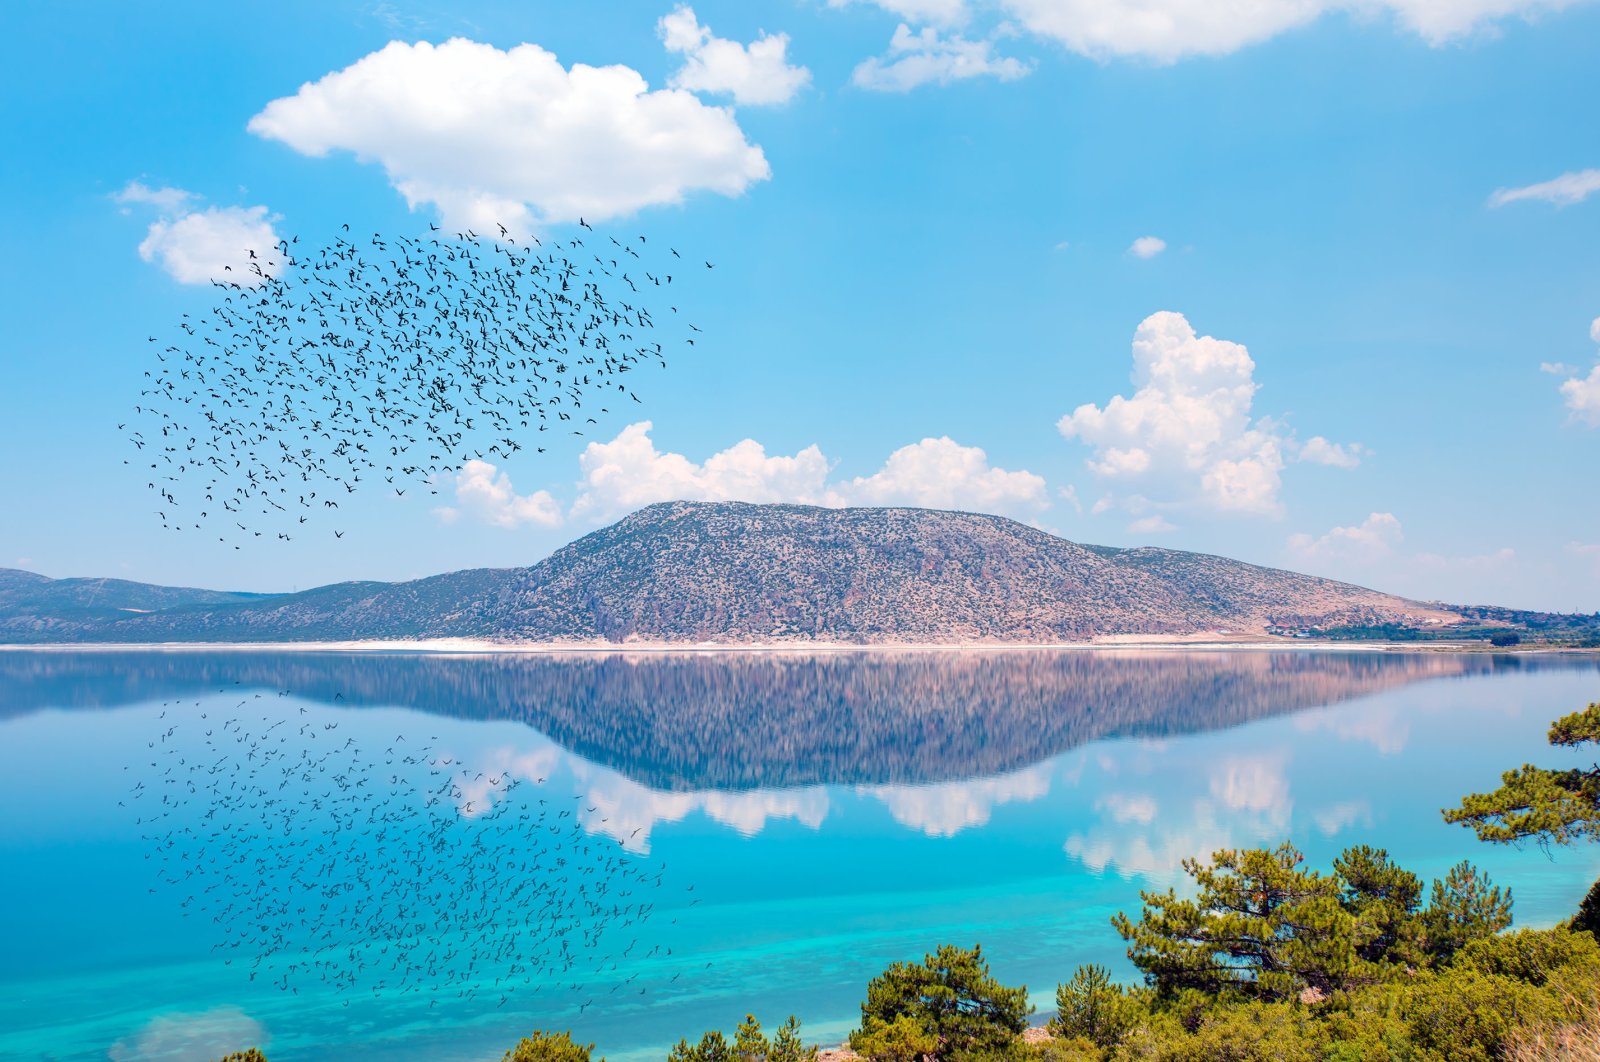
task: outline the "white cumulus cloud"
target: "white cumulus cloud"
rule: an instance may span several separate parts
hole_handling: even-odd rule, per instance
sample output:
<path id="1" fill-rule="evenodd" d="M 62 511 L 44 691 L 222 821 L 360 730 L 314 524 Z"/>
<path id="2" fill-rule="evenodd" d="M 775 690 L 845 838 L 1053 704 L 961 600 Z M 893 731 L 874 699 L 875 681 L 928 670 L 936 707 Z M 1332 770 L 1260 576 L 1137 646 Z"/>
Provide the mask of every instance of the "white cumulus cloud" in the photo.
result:
<path id="1" fill-rule="evenodd" d="M 1563 381 L 1560 386 L 1560 392 L 1573 420 L 1579 421 L 1591 427 L 1600 427 L 1600 363 L 1596 363 L 1587 376 L 1579 376 Z"/>
<path id="2" fill-rule="evenodd" d="M 167 215 L 174 215 L 186 212 L 188 203 L 196 198 L 195 194 L 186 190 L 173 187 L 152 188 L 138 181 L 130 181 L 125 187 L 111 197 L 115 203 L 150 206 Z"/>
<path id="3" fill-rule="evenodd" d="M 842 8 L 852 4 L 869 3 L 893 14 L 906 21 L 917 24 L 954 25 L 964 22 L 968 16 L 967 0 L 828 0 L 828 7 Z"/>
<path id="4" fill-rule="evenodd" d="M 1169 533 L 1177 530 L 1177 526 L 1164 517 L 1158 514 L 1154 514 L 1133 520 L 1128 526 L 1129 533 L 1137 535 L 1148 535 Z"/>
<path id="5" fill-rule="evenodd" d="M 671 500 L 825 503 L 829 463 L 814 444 L 791 456 L 769 456 L 761 444 L 748 438 L 696 464 L 682 454 L 658 451 L 650 437 L 653 422 L 643 421 L 627 426 L 611 442 L 591 442 L 580 455 L 580 494 L 572 509 L 573 517 L 609 518 L 656 502 Z"/>
<path id="6" fill-rule="evenodd" d="M 1600 427 L 1600 356 L 1587 375 L 1582 375 L 1581 369 L 1558 363 L 1544 363 L 1540 370 L 1569 377 L 1559 385 L 1559 391 L 1569 412 L 1569 420 L 1593 427 Z M 1593 342 L 1600 343 L 1600 318 L 1596 318 L 1590 325 L 1589 334 Z"/>
<path id="7" fill-rule="evenodd" d="M 902 22 L 895 30 L 886 54 L 863 61 L 853 70 L 852 81 L 857 87 L 876 91 L 905 92 L 928 83 L 947 84 L 958 80 L 988 76 L 1004 81 L 1020 79 L 1032 71 L 1030 66 L 1014 58 L 993 55 L 993 41 L 968 39 L 958 34 L 943 36 L 932 26 L 914 32 Z"/>
<path id="8" fill-rule="evenodd" d="M 1114 395 L 1103 407 L 1086 403 L 1057 421 L 1063 436 L 1083 442 L 1094 449 L 1086 467 L 1109 485 L 1127 487 L 1126 495 L 1096 502 L 1096 513 L 1118 505 L 1138 514 L 1151 508 L 1195 506 L 1236 513 L 1277 514 L 1285 451 L 1298 447 L 1291 436 L 1269 418 L 1253 419 L 1250 411 L 1258 386 L 1254 379 L 1255 364 L 1244 345 L 1196 333 L 1182 313 L 1157 312 L 1140 323 L 1133 340 L 1133 396 Z"/>
<path id="9" fill-rule="evenodd" d="M 790 65 L 787 60 L 788 34 L 762 35 L 748 45 L 714 36 L 708 27 L 700 25 L 692 8 L 683 5 L 658 21 L 658 31 L 667 50 L 684 56 L 684 65 L 670 80 L 671 87 L 696 92 L 731 95 L 739 105 L 771 105 L 787 103 L 812 80 L 806 67 Z"/>
<path id="10" fill-rule="evenodd" d="M 1296 457 L 1297 461 L 1348 469 L 1359 467 L 1365 448 L 1359 444 L 1343 444 L 1335 443 L 1321 436 L 1314 436 L 1299 446 Z"/>
<path id="11" fill-rule="evenodd" d="M 1002 6 L 1032 33 L 1057 42 L 1074 52 L 1100 59 L 1134 57 L 1170 62 L 1190 55 L 1222 55 L 1261 41 L 1316 18 L 1326 5 L 1318 0 L 1004 0 Z"/>
<path id="12" fill-rule="evenodd" d="M 254 288 L 278 272 L 282 264 L 278 252 L 279 236 L 266 206 L 210 206 L 197 211 L 191 206 L 199 197 L 188 191 L 173 187 L 153 188 L 133 180 L 111 198 L 126 207 L 152 207 L 161 215 L 151 223 L 137 250 L 143 261 L 159 264 L 171 277 L 183 284 L 208 284 L 214 281 L 232 282 Z"/>
<path id="13" fill-rule="evenodd" d="M 1600 169 L 1587 169 L 1563 174 L 1549 180 L 1527 186 L 1499 189 L 1493 193 L 1489 201 L 1491 206 L 1499 207 L 1517 201 L 1534 200 L 1546 202 L 1559 206 L 1575 205 L 1600 190 Z"/>
<path id="14" fill-rule="evenodd" d="M 555 55 L 532 43 L 505 49 L 456 37 L 442 44 L 395 42 L 270 103 L 249 121 L 249 131 L 315 158 L 346 150 L 362 162 L 377 162 L 412 209 L 432 203 L 450 225 L 492 231 L 496 222 L 524 231 L 541 224 L 624 215 L 652 205 L 677 203 L 696 190 L 736 196 L 771 173 L 761 149 L 748 143 L 729 109 L 710 106 L 684 89 L 651 90 L 642 75 L 625 65 L 564 67 Z"/>
<path id="15" fill-rule="evenodd" d="M 158 261 L 173 278 L 185 284 L 203 284 L 216 280 L 236 282 L 244 286 L 256 286 L 275 274 L 280 264 L 275 248 L 280 238 L 264 206 L 247 207 L 211 207 L 173 219 L 160 219 L 152 224 L 137 251 L 146 262 Z"/>
<path id="16" fill-rule="evenodd" d="M 1334 528 L 1320 537 L 1301 532 L 1291 536 L 1288 543 L 1291 552 L 1298 558 L 1309 561 L 1368 562 L 1391 556 L 1404 537 L 1402 524 L 1391 512 L 1373 512 L 1359 525 Z"/>
<path id="17" fill-rule="evenodd" d="M 1026 509 L 1044 510 L 1049 504 L 1045 479 L 1028 471 L 1009 471 L 991 466 L 982 448 L 961 446 L 948 437 L 927 438 L 892 452 L 881 470 L 868 477 L 856 478 L 840 485 L 833 494 L 852 504 L 880 505 L 897 504 L 946 509 L 973 509 L 985 512 Z"/>
<path id="18" fill-rule="evenodd" d="M 1101 60 L 1132 58 L 1168 64 L 1191 56 L 1221 56 L 1267 40 L 1337 12 L 1358 19 L 1383 18 L 1437 46 L 1494 28 L 1503 19 L 1518 16 L 1528 18 L 1574 6 L 1589 0 L 989 0 L 966 5 L 954 0 L 876 0 L 878 6 L 912 23 L 957 24 L 981 8 L 999 19 L 1013 20 L 1033 35 L 1056 43 L 1073 52 Z M 830 0 L 831 6 L 841 6 L 844 0 Z"/>
<path id="19" fill-rule="evenodd" d="M 484 522 L 507 529 L 529 524 L 544 527 L 557 527 L 563 522 L 560 504 L 548 491 L 540 490 L 524 497 L 516 494 L 508 474 L 487 461 L 468 460 L 457 473 L 454 480 L 455 507 L 444 507 L 434 511 L 445 522 L 454 522 L 463 511 Z"/>
<path id="20" fill-rule="evenodd" d="M 791 456 L 769 455 L 762 444 L 747 438 L 697 463 L 681 453 L 659 451 L 651 438 L 652 422 L 644 421 L 627 426 L 610 442 L 591 442 L 580 455 L 579 493 L 571 513 L 576 518 L 607 519 L 655 502 L 672 500 L 741 501 L 760 503 L 786 502 L 838 507 L 848 505 L 903 505 L 1025 514 L 1049 508 L 1046 481 L 1033 473 L 993 467 L 982 448 L 962 446 L 948 438 L 927 438 L 894 451 L 880 470 L 868 476 L 830 483 L 831 463 L 814 443 Z"/>
<path id="21" fill-rule="evenodd" d="M 1147 260 L 1155 257 L 1166 251 L 1167 245 L 1163 239 L 1155 236 L 1142 236 L 1134 240 L 1127 252 L 1138 258 Z"/>

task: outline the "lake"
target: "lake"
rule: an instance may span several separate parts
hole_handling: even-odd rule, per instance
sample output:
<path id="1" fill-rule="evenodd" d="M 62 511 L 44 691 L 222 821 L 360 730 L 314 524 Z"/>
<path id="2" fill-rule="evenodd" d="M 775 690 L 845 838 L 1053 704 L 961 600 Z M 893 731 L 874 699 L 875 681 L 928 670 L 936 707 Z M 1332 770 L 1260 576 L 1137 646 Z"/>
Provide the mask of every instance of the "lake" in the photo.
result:
<path id="1" fill-rule="evenodd" d="M 796 1013 L 808 1041 L 837 1044 L 855 1022 L 869 977 L 944 943 L 981 944 L 1001 980 L 1026 984 L 1042 1014 L 1078 962 L 1098 961 L 1133 977 L 1109 916 L 1138 906 L 1138 890 L 1181 884 L 1183 858 L 1290 839 L 1318 866 L 1352 843 L 1375 843 L 1428 880 L 1466 856 L 1515 892 L 1517 925 L 1547 926 L 1570 914 L 1600 870 L 1600 851 L 1488 848 L 1438 812 L 1520 763 L 1579 764 L 1594 759 L 1545 744 L 1549 721 L 1600 698 L 1600 662 L 1593 657 L 1354 652 L 1007 651 L 724 654 L 517 654 L 298 653 L 268 651 L 0 652 L 0 1059 L 206 1060 L 257 1043 L 273 1060 L 494 1060 L 531 1028 L 569 1029 L 615 1062 L 664 1057 L 670 1043 L 755 1013 L 769 1029 Z"/>

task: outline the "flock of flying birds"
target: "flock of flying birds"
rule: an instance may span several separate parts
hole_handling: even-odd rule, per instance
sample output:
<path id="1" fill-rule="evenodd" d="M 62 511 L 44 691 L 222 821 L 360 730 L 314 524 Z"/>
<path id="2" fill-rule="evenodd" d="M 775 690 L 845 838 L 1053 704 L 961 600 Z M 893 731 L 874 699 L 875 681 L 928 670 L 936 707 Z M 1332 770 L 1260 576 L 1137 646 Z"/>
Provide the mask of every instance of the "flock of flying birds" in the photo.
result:
<path id="1" fill-rule="evenodd" d="M 642 942 L 666 876 L 665 864 L 636 860 L 608 842 L 589 838 L 578 822 L 582 796 L 564 800 L 522 780 L 462 764 L 435 743 L 415 745 L 402 734 L 374 749 L 340 731 L 340 719 L 258 693 L 221 709 L 231 698 L 166 704 L 122 805 L 135 817 L 155 872 L 154 892 L 173 896 L 187 918 L 210 919 L 217 937 L 213 949 L 225 963 L 294 995 L 308 978 L 337 993 L 416 993 L 440 1000 L 506 1003 L 517 991 L 565 993 L 581 1011 L 617 993 L 643 994 L 638 971 L 623 977 L 618 964 L 668 959 L 670 946 Z"/>
<path id="2" fill-rule="evenodd" d="M 693 346 L 696 327 L 681 318 L 675 297 L 686 270 L 714 265 L 688 262 L 675 248 L 657 257 L 644 238 L 598 237 L 580 220 L 586 234 L 563 241 L 517 243 L 502 226 L 498 240 L 465 233 L 352 239 L 345 229 L 328 247 L 297 256 L 298 237 L 250 254 L 248 272 L 215 284 L 223 293 L 211 310 L 197 317 L 185 314 L 170 342 L 151 335 L 156 360 L 145 376 L 130 437 L 165 528 L 215 531 L 222 542 L 271 536 L 288 541 L 319 517 L 333 517 L 357 490 L 373 488 L 402 497 L 414 487 L 432 491 L 471 460 L 504 459 L 526 448 L 543 452 L 551 435 L 582 435 L 621 403 L 639 402 L 628 374 L 645 365 L 665 365 L 669 347 Z"/>
<path id="3" fill-rule="evenodd" d="M 297 256 L 298 237 L 249 254 L 248 272 L 218 283 L 220 301 L 198 318 L 185 313 L 170 343 L 157 337 L 130 435 L 166 528 L 216 532 L 220 541 L 295 537 L 363 489 L 433 491 L 469 462 L 544 450 L 551 435 L 580 436 L 623 403 L 639 401 L 628 373 L 667 361 L 667 344 L 693 346 L 698 328 L 681 319 L 671 292 L 689 263 L 672 247 L 658 264 L 646 260 L 647 240 L 600 239 L 580 220 L 587 235 L 560 241 L 486 239 L 473 232 L 352 240 L 347 227 L 328 247 Z M 180 894 L 183 914 L 213 922 L 222 960 L 291 993 L 310 977 L 341 993 L 426 993 L 434 998 L 509 1000 L 517 990 L 585 992 L 598 979 L 613 993 L 645 989 L 617 973 L 621 962 L 671 955 L 670 947 L 640 944 L 666 873 L 586 836 L 574 804 L 505 774 L 474 770 L 431 744 L 414 747 L 402 733 L 379 751 L 338 732 L 338 721 L 269 708 L 258 693 L 225 713 L 207 702 L 163 705 L 162 726 L 124 800 L 150 849 L 158 890 Z"/>

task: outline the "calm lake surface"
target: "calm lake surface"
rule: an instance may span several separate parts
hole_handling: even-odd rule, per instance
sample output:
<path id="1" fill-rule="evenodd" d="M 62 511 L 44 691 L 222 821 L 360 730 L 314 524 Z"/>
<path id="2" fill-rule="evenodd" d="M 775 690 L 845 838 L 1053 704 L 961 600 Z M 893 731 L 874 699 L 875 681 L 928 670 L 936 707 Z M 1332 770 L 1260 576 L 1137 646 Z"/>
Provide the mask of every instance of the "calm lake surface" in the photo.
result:
<path id="1" fill-rule="evenodd" d="M 1590 658 L 1312 652 L 894 652 L 817 654 L 485 656 L 218 652 L 0 652 L 0 1059 L 205 1060 L 256 1043 L 274 1060 L 493 1060 L 531 1028 L 569 1029 L 615 1062 L 664 1057 L 669 1044 L 755 1012 L 769 1028 L 796 1013 L 809 1040 L 837 1043 L 854 1023 L 867 981 L 892 960 L 918 957 L 940 943 L 982 943 L 1000 979 L 1026 984 L 1042 1012 L 1078 962 L 1098 961 L 1133 976 L 1108 917 L 1138 904 L 1137 890 L 1179 883 L 1181 860 L 1220 848 L 1292 841 L 1322 866 L 1349 843 L 1377 843 L 1427 879 L 1467 856 L 1514 890 L 1518 925 L 1546 926 L 1568 915 L 1600 871 L 1600 851 L 1487 848 L 1438 812 L 1519 763 L 1576 764 L 1594 758 L 1551 750 L 1543 739 L 1550 720 L 1600 698 L 1600 661 Z"/>

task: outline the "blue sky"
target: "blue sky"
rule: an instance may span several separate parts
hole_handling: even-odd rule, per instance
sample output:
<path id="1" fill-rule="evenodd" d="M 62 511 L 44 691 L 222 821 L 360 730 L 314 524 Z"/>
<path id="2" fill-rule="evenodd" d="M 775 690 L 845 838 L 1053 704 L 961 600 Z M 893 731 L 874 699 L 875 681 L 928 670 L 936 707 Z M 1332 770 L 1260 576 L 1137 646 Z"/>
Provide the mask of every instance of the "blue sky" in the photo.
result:
<path id="1" fill-rule="evenodd" d="M 792 3 L 396 3 L 284 3 L 246 20 L 207 5 L 13 5 L 7 17 L 4 193 L 10 206 L 0 282 L 4 307 L 0 566 L 269 591 L 352 578 L 399 579 L 463 567 L 524 565 L 638 505 L 672 496 L 928 506 L 1002 512 L 1080 541 L 1193 549 L 1324 574 L 1424 598 L 1571 610 L 1600 610 L 1600 259 L 1599 4 L 1492 0 L 1278 0 L 1250 5 L 1166 0 L 802 0 Z M 397 234 L 496 217 L 550 238 L 572 235 L 579 212 L 601 233 L 668 243 L 719 264 L 684 297 L 703 335 L 693 350 L 636 379 L 642 405 L 546 452 L 468 468 L 430 494 L 359 494 L 341 514 L 342 527 L 242 549 L 163 531 L 124 435 L 155 335 L 216 301 L 205 279 L 252 232 L 326 242 L 339 228 Z"/>

